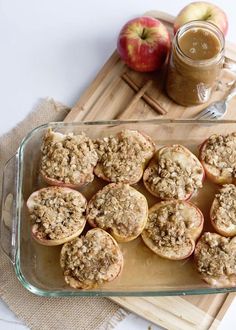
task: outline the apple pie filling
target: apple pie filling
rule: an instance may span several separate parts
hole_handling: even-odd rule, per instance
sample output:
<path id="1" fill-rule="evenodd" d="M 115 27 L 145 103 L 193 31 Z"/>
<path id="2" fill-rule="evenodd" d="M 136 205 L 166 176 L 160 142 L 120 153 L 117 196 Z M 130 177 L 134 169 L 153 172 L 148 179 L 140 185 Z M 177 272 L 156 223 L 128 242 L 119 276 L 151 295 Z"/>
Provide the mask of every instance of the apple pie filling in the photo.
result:
<path id="1" fill-rule="evenodd" d="M 92 140 L 83 133 L 79 135 L 75 135 L 72 133 L 65 135 L 53 132 L 50 128 L 43 139 L 43 143 L 41 149 L 42 154 L 41 165 L 41 174 L 45 177 L 59 181 L 67 184 L 69 183 L 73 184 L 84 183 L 92 181 L 94 177 L 93 172 L 94 167 L 97 163 L 98 157 Z"/>

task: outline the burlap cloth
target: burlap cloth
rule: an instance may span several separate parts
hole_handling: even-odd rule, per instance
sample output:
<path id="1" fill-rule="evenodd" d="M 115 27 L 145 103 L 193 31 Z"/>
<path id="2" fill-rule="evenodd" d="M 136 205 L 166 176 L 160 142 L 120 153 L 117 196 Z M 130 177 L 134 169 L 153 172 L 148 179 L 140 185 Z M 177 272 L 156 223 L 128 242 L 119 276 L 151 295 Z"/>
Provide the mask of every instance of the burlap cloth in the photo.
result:
<path id="1" fill-rule="evenodd" d="M 29 327 L 36 330 L 56 329 L 71 330 L 75 329 L 77 330 L 110 329 L 114 327 L 116 321 L 125 317 L 126 312 L 113 302 L 105 298 L 70 297 L 60 298 L 48 298 L 35 296 L 29 292 L 21 285 L 16 276 L 12 264 L 0 248 L 0 295 L 2 299 L 17 316 Z M 51 99 L 41 100 L 35 110 L 22 122 L 16 127 L 6 134 L 0 137 L 0 169 L 2 173 L 5 162 L 14 155 L 23 137 L 32 129 L 44 123 L 52 121 L 62 121 L 68 113 L 69 109 L 55 102 Z"/>

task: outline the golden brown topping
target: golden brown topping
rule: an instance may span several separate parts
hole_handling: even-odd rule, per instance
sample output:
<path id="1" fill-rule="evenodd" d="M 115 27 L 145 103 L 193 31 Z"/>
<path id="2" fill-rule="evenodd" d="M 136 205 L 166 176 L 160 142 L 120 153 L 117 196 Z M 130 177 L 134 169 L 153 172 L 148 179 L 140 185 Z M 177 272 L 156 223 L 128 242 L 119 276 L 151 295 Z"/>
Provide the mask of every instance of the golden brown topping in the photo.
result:
<path id="1" fill-rule="evenodd" d="M 228 275 L 236 274 L 236 248 L 231 246 L 230 242 L 230 238 L 226 238 L 219 235 L 207 232 L 201 238 L 198 243 L 197 248 L 196 258 L 197 264 L 197 268 L 200 273 L 205 276 L 221 277 L 223 275 L 230 276 Z"/>
<path id="2" fill-rule="evenodd" d="M 184 203 L 180 202 L 174 202 L 169 203 L 165 203 L 161 206 L 150 210 L 147 224 L 145 228 L 146 233 L 156 246 L 161 249 L 170 248 L 177 252 L 184 245 L 190 245 L 190 236 L 188 231 L 192 226 L 193 219 L 198 216 L 194 207 L 189 207 L 190 212 L 186 212 L 186 207 Z"/>
<path id="3" fill-rule="evenodd" d="M 66 135 L 54 132 L 50 128 L 43 139 L 43 143 L 41 149 L 42 153 L 41 168 L 41 172 L 43 176 L 66 183 L 77 184 L 89 182 L 93 180 L 93 169 L 97 162 L 98 158 L 94 145 L 91 139 L 89 138 L 83 133 L 79 135 L 73 135 L 73 133 Z"/>
<path id="4" fill-rule="evenodd" d="M 210 165 L 216 168 L 220 171 L 220 176 L 227 176 L 236 177 L 236 133 L 233 133 L 225 135 L 213 135 L 208 139 L 203 147 L 201 154 L 202 159 L 205 163 Z"/>
<path id="5" fill-rule="evenodd" d="M 212 214 L 211 215 L 217 227 L 218 227 L 225 230 L 226 232 L 229 231 L 235 230 L 236 226 L 236 186 L 232 184 L 228 184 L 223 186 L 220 190 L 218 194 L 216 194 L 212 210 Z"/>
<path id="6" fill-rule="evenodd" d="M 137 236 L 142 228 L 147 218 L 147 213 L 148 207 L 146 199 L 143 195 L 133 188 L 126 184 L 118 183 L 120 184 L 110 184 L 106 186 L 96 194 L 88 204 L 87 213 L 87 218 L 89 222 L 105 230 L 115 230 L 120 236 Z"/>
<path id="7" fill-rule="evenodd" d="M 114 279 L 119 273 L 122 267 L 123 258 L 120 250 L 118 246 L 109 234 L 99 229 L 93 229 L 88 232 L 85 237 L 79 237 L 65 244 L 62 249 L 61 256 L 61 263 L 67 283 L 72 284 L 74 283 L 69 280 L 72 278 L 77 281 L 78 281 L 75 287 L 87 288 L 96 286 L 101 284 L 105 281 Z"/>
<path id="8" fill-rule="evenodd" d="M 140 170 L 142 176 L 142 168 L 145 162 L 152 157 L 154 151 L 154 147 L 152 143 L 145 137 L 140 133 L 136 131 L 124 130 L 115 136 L 111 136 L 96 140 L 95 145 L 96 143 L 99 158 L 98 165 L 99 165 L 104 177 L 108 178 L 112 182 L 121 182 L 128 183 L 136 180 L 137 182 L 140 178 Z"/>
<path id="9" fill-rule="evenodd" d="M 204 173 L 202 166 L 195 156 L 189 152 L 186 148 L 178 145 L 172 145 L 174 146 L 162 148 L 154 160 L 150 164 L 146 170 L 144 176 L 145 183 L 150 192 L 162 199 L 186 199 L 195 190 L 202 187 L 202 181 Z"/>
<path id="10" fill-rule="evenodd" d="M 37 226 L 37 230 L 36 235 L 41 239 L 46 239 L 55 240 L 64 238 L 69 236 L 85 225 L 85 218 L 86 200 L 80 193 L 67 188 L 52 187 L 42 189 L 37 192 L 32 194 L 29 200 L 28 205 L 31 219 Z"/>

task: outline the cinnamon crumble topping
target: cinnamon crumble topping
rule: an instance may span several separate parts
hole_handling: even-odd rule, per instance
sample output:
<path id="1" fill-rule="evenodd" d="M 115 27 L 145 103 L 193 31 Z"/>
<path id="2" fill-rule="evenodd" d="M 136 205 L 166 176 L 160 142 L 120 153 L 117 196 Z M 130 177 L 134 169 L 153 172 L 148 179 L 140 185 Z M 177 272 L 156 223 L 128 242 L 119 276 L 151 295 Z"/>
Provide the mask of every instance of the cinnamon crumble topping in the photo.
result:
<path id="1" fill-rule="evenodd" d="M 95 284 L 102 284 L 107 278 L 108 273 L 115 271 L 110 276 L 114 278 L 117 274 L 115 272 L 121 270 L 113 266 L 120 262 L 122 256 L 118 246 L 116 246 L 111 238 L 106 236 L 97 235 L 97 233 L 93 233 L 93 235 L 88 235 L 77 238 L 63 245 L 61 257 L 61 264 L 63 268 L 65 276 L 70 276 L 82 283 L 85 282 L 92 282 Z"/>
<path id="2" fill-rule="evenodd" d="M 223 237 L 217 234 L 206 232 L 201 238 L 198 243 L 201 248 L 199 248 L 196 256 L 197 260 L 197 268 L 199 272 L 203 275 L 207 275 L 217 277 L 224 275 L 228 276 L 234 274 L 236 275 L 236 247 L 232 248 L 230 242 L 230 238 Z"/>
<path id="3" fill-rule="evenodd" d="M 165 148 L 158 156 L 158 158 L 151 163 L 146 170 L 147 177 L 145 180 L 147 185 L 152 192 L 162 199 L 185 199 L 186 196 L 202 186 L 203 173 L 203 169 L 199 161 L 186 152 L 186 151 L 183 147 L 174 145 L 174 146 Z"/>
<path id="4" fill-rule="evenodd" d="M 148 236 L 153 242 L 160 250 L 165 250 L 166 248 L 170 248 L 178 254 L 179 249 L 186 245 L 191 245 L 190 236 L 188 232 L 192 225 L 192 221 L 198 216 L 196 212 L 197 212 L 192 206 L 188 206 L 189 210 L 191 207 L 191 212 L 186 214 L 185 210 L 186 206 L 181 202 L 174 202 L 174 201 L 167 204 L 165 203 L 156 209 L 150 210 L 147 224 L 145 230 Z"/>
<path id="5" fill-rule="evenodd" d="M 97 162 L 98 157 L 92 140 L 83 133 L 79 135 L 75 135 L 72 133 L 65 135 L 53 132 L 50 128 L 43 138 L 43 143 L 41 149 L 42 154 L 41 165 L 41 172 L 43 176 L 66 183 L 78 184 L 79 183 L 84 183 L 92 181 L 94 177 L 93 173 L 93 169 Z"/>
<path id="6" fill-rule="evenodd" d="M 37 194 L 33 198 L 33 204 L 29 211 L 30 211 L 30 216 L 32 220 L 38 226 L 36 235 L 42 239 L 49 239 L 53 240 L 60 239 L 70 236 L 82 227 L 85 223 L 85 218 L 86 200 L 80 193 L 66 192 L 63 190 L 66 188 L 53 187 L 39 190 Z"/>
<path id="7" fill-rule="evenodd" d="M 220 193 L 217 193 L 215 197 L 213 210 L 212 215 L 215 223 L 219 228 L 225 227 L 226 230 L 233 226 L 236 227 L 236 186 L 232 184 L 225 184 L 227 185 L 223 185 L 219 192 Z"/>
<path id="8" fill-rule="evenodd" d="M 236 132 L 231 134 L 223 135 L 212 135 L 206 142 L 202 150 L 201 156 L 203 161 L 207 164 L 213 166 L 219 170 L 221 176 L 227 176 L 236 177 Z"/>
<path id="9" fill-rule="evenodd" d="M 126 184 L 115 184 L 111 183 L 106 186 L 96 194 L 88 204 L 87 213 L 87 219 L 99 227 L 106 230 L 115 229 L 119 235 L 126 236 L 137 236 L 140 232 L 140 228 L 147 216 L 148 205 L 145 197 L 135 189 Z"/>
<path id="10" fill-rule="evenodd" d="M 125 182 L 127 183 L 136 179 L 136 178 L 140 179 L 140 171 L 142 171 L 142 167 L 145 162 L 152 157 L 154 151 L 154 147 L 152 143 L 140 133 L 136 131 L 127 130 L 123 130 L 115 136 L 111 136 L 101 139 L 97 139 L 95 142 L 97 149 L 99 159 L 98 161 L 98 165 L 105 176 L 112 182 Z"/>

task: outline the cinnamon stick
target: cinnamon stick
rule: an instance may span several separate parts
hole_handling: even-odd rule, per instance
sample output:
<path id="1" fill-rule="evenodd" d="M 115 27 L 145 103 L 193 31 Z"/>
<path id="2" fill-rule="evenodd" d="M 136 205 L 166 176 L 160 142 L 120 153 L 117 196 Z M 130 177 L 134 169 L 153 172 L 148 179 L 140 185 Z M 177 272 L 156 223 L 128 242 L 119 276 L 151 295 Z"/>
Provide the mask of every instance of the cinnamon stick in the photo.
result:
<path id="1" fill-rule="evenodd" d="M 148 94 L 147 93 L 143 93 L 143 95 L 141 96 L 150 107 L 152 108 L 158 113 L 162 115 L 165 115 L 167 112 L 155 99 Z M 135 91 L 138 92 L 140 89 L 140 87 L 129 77 L 127 73 L 125 73 L 122 75 L 122 79 Z"/>

